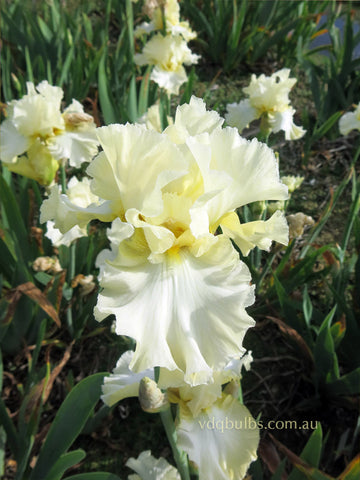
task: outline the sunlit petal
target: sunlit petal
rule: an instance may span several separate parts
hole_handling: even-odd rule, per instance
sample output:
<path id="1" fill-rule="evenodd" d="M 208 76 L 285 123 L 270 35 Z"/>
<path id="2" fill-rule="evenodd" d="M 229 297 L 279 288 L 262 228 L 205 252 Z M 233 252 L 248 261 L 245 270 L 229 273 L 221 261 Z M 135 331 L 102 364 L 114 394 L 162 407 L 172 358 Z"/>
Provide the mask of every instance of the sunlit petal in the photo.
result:
<path id="1" fill-rule="evenodd" d="M 339 124 L 339 129 L 341 134 L 343 135 L 347 135 L 351 130 L 355 129 L 360 131 L 360 102 L 359 104 L 354 112 L 348 112 L 343 115 L 340 119 Z"/>
<path id="2" fill-rule="evenodd" d="M 147 130 L 141 125 L 118 125 L 114 124 L 98 129 L 98 136 L 102 147 L 104 151 L 93 160 L 86 171 L 94 178 L 91 188 L 94 193 L 104 199 L 112 201 L 112 210 L 120 216 L 124 215 L 125 211 L 130 208 L 135 208 L 146 216 L 154 216 L 160 214 L 163 208 L 161 189 L 167 184 L 173 180 L 184 175 L 187 165 L 176 146 L 171 142 L 167 136 L 154 131 Z"/>
<path id="3" fill-rule="evenodd" d="M 111 406 L 125 398 L 138 396 L 140 380 L 145 377 L 154 378 L 154 369 L 149 369 L 139 373 L 134 373 L 129 367 L 133 357 L 134 353 L 133 351 L 125 351 L 119 359 L 114 370 L 109 376 L 104 378 L 104 383 L 102 389 L 103 394 L 101 397 L 102 401 L 109 406 Z"/>
<path id="4" fill-rule="evenodd" d="M 232 103 L 227 105 L 227 112 L 225 115 L 225 119 L 228 125 L 232 127 L 236 127 L 241 134 L 244 128 L 248 127 L 250 123 L 254 120 L 259 117 L 259 113 L 251 104 L 249 99 L 245 99 L 237 103 Z"/>
<path id="5" fill-rule="evenodd" d="M 253 302 L 253 288 L 249 284 L 250 277 L 246 266 L 238 261 L 236 253 L 227 239 L 220 237 L 218 241 L 204 256 L 194 257 L 185 251 L 180 251 L 172 256 L 168 256 L 165 262 L 154 264 L 147 262 L 129 268 L 122 265 L 121 247 L 119 257 L 105 266 L 100 279 L 103 290 L 100 294 L 95 312 L 96 319 L 101 320 L 111 313 L 116 315 L 116 332 L 120 335 L 127 335 L 135 339 L 137 344 L 131 368 L 137 373 L 153 366 L 165 367 L 169 370 L 181 370 L 185 375 L 185 381 L 193 385 L 204 383 L 212 378 L 212 369 L 222 369 L 231 358 L 237 357 L 246 331 L 253 324 L 253 320 L 247 315 L 245 308 Z"/>
<path id="6" fill-rule="evenodd" d="M 163 458 L 156 459 L 152 456 L 150 451 L 143 451 L 137 459 L 131 458 L 126 462 L 126 466 L 135 471 L 139 475 L 129 475 L 128 480 L 180 480 L 180 473 Z"/>
<path id="7" fill-rule="evenodd" d="M 181 410 L 177 433 L 179 447 L 187 453 L 190 459 L 198 468 L 199 480 L 242 480 L 245 476 L 250 463 L 257 458 L 256 452 L 259 441 L 259 430 L 255 421 L 246 407 L 242 405 L 231 395 L 223 395 L 222 397 L 196 417 L 184 409 Z"/>
<path id="8" fill-rule="evenodd" d="M 288 243 L 289 229 L 283 212 L 277 211 L 268 220 L 264 221 L 260 220 L 241 224 L 236 213 L 234 212 L 222 218 L 220 225 L 224 234 L 233 240 L 238 246 L 245 257 L 255 246 L 263 250 L 269 250 L 273 240 L 285 245 Z"/>

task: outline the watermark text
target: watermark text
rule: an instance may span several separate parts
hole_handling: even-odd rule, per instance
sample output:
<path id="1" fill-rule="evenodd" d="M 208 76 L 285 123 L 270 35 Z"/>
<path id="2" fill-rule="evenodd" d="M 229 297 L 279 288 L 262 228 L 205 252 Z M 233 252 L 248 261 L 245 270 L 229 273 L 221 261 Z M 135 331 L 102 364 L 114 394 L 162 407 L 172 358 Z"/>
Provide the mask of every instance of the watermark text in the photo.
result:
<path id="1" fill-rule="evenodd" d="M 237 420 L 231 419 L 227 417 L 223 419 L 217 419 L 213 417 L 208 420 L 198 420 L 201 429 L 215 430 L 222 433 L 227 430 L 256 430 L 254 429 L 267 430 L 315 430 L 319 422 L 316 420 L 303 420 L 299 421 L 295 420 L 274 420 L 264 421 L 260 420 L 256 421 L 251 417 L 246 417 L 245 419 Z"/>

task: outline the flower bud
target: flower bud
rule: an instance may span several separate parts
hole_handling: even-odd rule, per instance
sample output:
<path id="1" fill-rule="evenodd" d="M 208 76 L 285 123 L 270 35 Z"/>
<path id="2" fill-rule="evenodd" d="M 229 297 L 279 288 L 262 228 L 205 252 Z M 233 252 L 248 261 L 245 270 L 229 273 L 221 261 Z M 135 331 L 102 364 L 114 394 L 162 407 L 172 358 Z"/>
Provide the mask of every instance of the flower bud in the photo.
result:
<path id="1" fill-rule="evenodd" d="M 140 382 L 139 389 L 139 401 L 142 408 L 145 412 L 152 413 L 157 413 L 161 411 L 166 410 L 169 406 L 169 402 L 166 394 L 161 391 L 156 382 L 148 377 L 143 377 Z"/>
<path id="2" fill-rule="evenodd" d="M 310 216 L 308 216 L 301 212 L 290 215 L 286 217 L 289 225 L 289 238 L 295 238 L 303 236 L 305 226 L 312 225 L 315 223 L 313 218 Z"/>
<path id="3" fill-rule="evenodd" d="M 304 177 L 298 176 L 284 176 L 280 178 L 282 179 L 281 180 L 288 188 L 289 193 L 293 193 L 296 189 L 300 187 L 304 179 Z"/>
<path id="4" fill-rule="evenodd" d="M 41 272 L 39 271 L 56 274 L 62 271 L 62 270 L 61 266 L 59 262 L 58 258 L 53 258 L 46 256 L 41 256 L 43 257 L 39 257 L 33 262 L 32 267 L 34 271 Z"/>
<path id="5" fill-rule="evenodd" d="M 85 296 L 92 292 L 96 286 L 94 281 L 94 277 L 93 275 L 89 275 L 85 276 L 83 274 L 79 274 L 72 280 L 71 285 L 73 289 L 79 285 L 80 287 L 80 294 L 81 296 Z"/>

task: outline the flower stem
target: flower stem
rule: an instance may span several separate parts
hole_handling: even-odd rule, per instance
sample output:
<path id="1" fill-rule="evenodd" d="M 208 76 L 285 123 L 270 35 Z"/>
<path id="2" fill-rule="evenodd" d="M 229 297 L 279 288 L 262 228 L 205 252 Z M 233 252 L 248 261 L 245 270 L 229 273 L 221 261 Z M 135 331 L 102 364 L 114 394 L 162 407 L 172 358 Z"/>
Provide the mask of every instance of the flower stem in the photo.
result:
<path id="1" fill-rule="evenodd" d="M 69 249 L 70 256 L 69 261 L 69 266 L 67 274 L 67 280 L 69 285 L 71 285 L 71 281 L 75 276 L 76 252 L 76 246 L 73 242 Z M 71 301 L 66 311 L 67 320 L 67 324 L 71 335 L 74 336 L 74 328 L 72 314 L 72 307 Z M 62 194 L 66 194 L 66 173 L 65 166 L 62 161 L 60 167 L 61 191 Z"/>
<path id="2" fill-rule="evenodd" d="M 242 404 L 244 404 L 243 400 L 243 396 L 242 391 L 241 382 L 239 382 L 238 398 L 239 402 Z"/>
<path id="3" fill-rule="evenodd" d="M 190 480 L 188 461 L 185 452 L 179 449 L 176 443 L 177 437 L 174 423 L 170 407 L 164 411 L 160 412 L 160 416 L 168 439 L 171 446 L 174 458 L 179 472 L 182 480 Z"/>
<path id="4" fill-rule="evenodd" d="M 60 166 L 60 170 L 61 188 L 61 192 L 62 194 L 66 194 L 66 172 L 64 164 L 61 162 Z"/>

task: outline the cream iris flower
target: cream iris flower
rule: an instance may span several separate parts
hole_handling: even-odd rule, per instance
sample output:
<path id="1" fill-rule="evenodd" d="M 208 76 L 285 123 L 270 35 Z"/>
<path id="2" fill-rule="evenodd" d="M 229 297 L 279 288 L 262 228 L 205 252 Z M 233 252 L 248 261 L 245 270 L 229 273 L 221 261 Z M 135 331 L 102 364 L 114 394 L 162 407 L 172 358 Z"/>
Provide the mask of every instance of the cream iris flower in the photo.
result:
<path id="1" fill-rule="evenodd" d="M 183 65 L 190 65 L 198 62 L 199 56 L 192 53 L 184 39 L 179 35 L 168 35 L 164 36 L 159 33 L 150 39 L 145 45 L 141 54 L 136 54 L 134 60 L 137 65 L 145 65 L 147 64 L 154 65 L 150 78 L 170 94 L 178 94 L 180 86 L 188 79 Z"/>
<path id="2" fill-rule="evenodd" d="M 0 152 L 0 158 L 10 170 L 36 180 L 42 184 L 50 184 L 59 166 L 59 160 L 70 159 L 70 165 L 77 167 L 83 162 L 89 162 L 97 152 L 97 141 L 95 133 L 96 127 L 91 116 L 84 113 L 83 108 L 80 103 L 75 100 L 62 114 L 60 110 L 63 93 L 62 88 L 49 85 L 47 81 L 43 81 L 35 88 L 34 83 L 27 82 L 27 93 L 22 99 L 11 101 L 8 106 L 8 117 L 2 124 L 0 128 L 1 141 Z"/>
<path id="3" fill-rule="evenodd" d="M 237 357 L 246 331 L 254 322 L 245 309 L 255 301 L 249 270 L 240 260 L 230 238 L 246 253 L 255 245 L 267 249 L 273 239 L 287 244 L 288 230 L 283 213 L 277 213 L 266 222 L 240 223 L 234 209 L 252 201 L 287 199 L 287 189 L 280 181 L 276 159 L 272 150 L 255 139 L 250 142 L 240 137 L 236 129 L 220 127 L 222 120 L 215 112 L 207 112 L 201 99 L 192 98 L 190 104 L 178 107 L 174 123 L 161 134 L 138 125 L 111 125 L 98 129 L 98 137 L 103 150 L 88 167 L 87 173 L 92 177 L 91 191 L 102 200 L 85 208 L 76 207 L 64 194 L 43 202 L 42 221 L 55 220 L 55 226 L 64 232 L 77 224 L 84 225 L 92 218 L 113 222 L 108 232 L 111 249 L 101 252 L 97 261 L 100 271 L 101 291 L 94 315 L 99 321 L 113 313 L 116 318 L 116 334 L 130 336 L 136 340 L 136 349 L 130 368 L 137 373 L 156 366 L 183 374 L 187 383 L 196 385 L 212 381 L 213 370 L 220 370 L 233 358 Z M 218 227 L 227 232 L 221 234 Z"/>
<path id="4" fill-rule="evenodd" d="M 355 129 L 360 131 L 360 103 L 359 103 L 354 112 L 348 112 L 343 115 L 340 119 L 339 124 L 339 129 L 341 134 L 343 135 L 347 135 L 351 130 Z"/>
<path id="5" fill-rule="evenodd" d="M 261 118 L 261 130 L 265 133 L 284 131 L 286 140 L 293 140 L 301 138 L 305 134 L 305 130 L 301 127 L 297 126 L 293 123 L 293 116 L 295 111 L 290 105 L 289 93 L 297 80 L 293 78 L 289 78 L 290 69 L 283 69 L 268 77 L 263 74 L 257 78 L 253 73 L 249 86 L 243 89 L 244 93 L 250 97 L 237 103 L 228 104 L 225 118 L 228 124 L 232 126 L 237 127 L 240 132 L 250 124 L 255 119 Z"/>
<path id="6" fill-rule="evenodd" d="M 181 480 L 180 473 L 163 458 L 156 459 L 152 456 L 150 451 L 143 451 L 137 459 L 131 457 L 126 463 L 126 465 L 137 473 L 128 476 L 128 480 Z"/>
<path id="7" fill-rule="evenodd" d="M 180 21 L 180 7 L 177 0 L 166 0 L 161 2 L 155 2 L 154 5 L 145 5 L 144 12 L 146 14 L 150 17 L 151 21 L 150 23 L 144 22 L 137 27 L 135 31 L 135 36 L 139 37 L 141 35 L 150 33 L 154 31 L 164 31 L 164 21 L 165 23 L 165 30 L 167 34 L 176 35 L 181 35 L 187 42 L 195 38 L 196 38 L 196 33 L 192 31 L 187 21 Z"/>
<path id="8" fill-rule="evenodd" d="M 167 382 L 173 386 L 167 389 L 166 394 L 170 402 L 178 404 L 178 416 L 176 424 L 177 440 L 178 446 L 189 455 L 189 459 L 198 467 L 199 478 L 205 480 L 225 480 L 232 478 L 240 480 L 244 477 L 251 462 L 257 458 L 256 452 L 259 440 L 259 430 L 255 421 L 246 407 L 240 404 L 237 399 L 239 378 L 241 378 L 241 366 L 247 368 L 249 363 L 249 354 L 231 361 L 224 370 L 215 372 L 213 383 L 192 387 L 185 383 L 183 378 L 174 378 L 171 373 L 160 369 L 159 385 L 164 389 Z M 109 406 L 126 397 L 139 395 L 139 382 L 146 376 L 148 372 L 135 373 L 131 371 L 130 365 L 134 352 L 129 351 L 124 353 L 119 360 L 113 373 L 104 380 L 102 400 Z M 228 386 L 222 392 L 222 385 L 229 382 Z M 229 394 L 229 390 L 233 391 L 235 395 Z"/>

